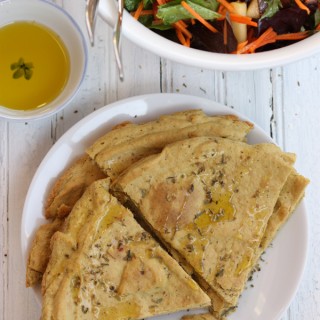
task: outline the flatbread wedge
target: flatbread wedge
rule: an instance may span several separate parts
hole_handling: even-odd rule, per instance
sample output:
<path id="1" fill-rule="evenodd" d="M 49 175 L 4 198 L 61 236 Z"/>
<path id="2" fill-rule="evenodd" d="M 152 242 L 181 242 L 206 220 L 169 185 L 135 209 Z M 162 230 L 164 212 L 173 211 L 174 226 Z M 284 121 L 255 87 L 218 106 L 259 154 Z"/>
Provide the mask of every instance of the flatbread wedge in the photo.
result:
<path id="1" fill-rule="evenodd" d="M 268 223 L 259 246 L 256 251 L 252 259 L 252 263 L 253 267 L 249 277 L 256 271 L 259 264 L 259 260 L 262 254 L 276 237 L 278 232 L 293 213 L 303 197 L 307 186 L 309 184 L 309 180 L 296 172 L 296 170 L 294 170 L 289 176 L 284 186 L 281 191 L 278 199 Z M 206 291 L 212 300 L 215 307 L 215 314 L 219 315 L 227 314 L 235 310 L 235 306 L 221 299 L 203 280 L 198 278 L 198 281 Z"/>
<path id="2" fill-rule="evenodd" d="M 71 319 L 136 319 L 193 308 L 198 308 L 210 305 L 209 298 L 175 260 L 171 258 L 135 220 L 130 211 L 122 206 L 114 197 L 109 194 L 109 179 L 103 179 L 95 182 L 87 189 L 66 220 L 63 231 L 55 234 L 52 241 L 52 254 L 43 281 L 43 298 L 42 319 L 58 320 Z"/>
<path id="3" fill-rule="evenodd" d="M 64 220 L 59 219 L 55 219 L 55 220 L 46 224 L 40 226 L 36 232 L 30 248 L 27 264 L 26 273 L 26 287 L 31 287 L 35 285 L 41 281 L 43 273 L 44 273 L 51 254 L 50 245 L 51 238 L 56 231 L 60 230 Z"/>
<path id="4" fill-rule="evenodd" d="M 231 115 L 212 117 L 208 117 L 200 110 L 191 110 L 162 116 L 158 120 L 152 121 L 139 125 L 127 122 L 121 123 L 116 126 L 105 135 L 100 138 L 91 146 L 87 150 L 87 154 L 84 155 L 63 172 L 54 184 L 49 193 L 45 206 L 45 215 L 46 219 L 62 218 L 67 216 L 76 202 L 81 196 L 86 188 L 94 181 L 105 178 L 105 174 L 114 177 L 123 170 L 137 160 L 150 154 L 159 152 L 163 148 L 165 143 L 175 141 L 186 137 L 186 135 L 203 135 L 209 132 L 216 135 L 228 137 L 237 140 L 244 140 L 248 132 L 252 129 L 253 125 L 248 122 L 239 120 L 237 117 Z M 177 136 L 177 129 L 193 126 L 192 130 L 187 130 L 180 132 Z M 206 125 L 198 132 L 198 125 L 202 123 Z M 139 139 L 143 137 L 149 137 L 146 139 Z M 167 136 L 163 133 L 167 131 Z M 161 134 L 158 138 L 156 134 Z M 106 173 L 104 174 L 101 169 Z"/>
<path id="5" fill-rule="evenodd" d="M 63 172 L 54 184 L 49 193 L 45 207 L 45 214 L 46 218 L 57 218 L 62 219 L 68 215 L 76 202 L 82 195 L 85 190 L 92 182 L 105 177 L 105 174 L 100 170 L 95 162 L 96 160 L 109 176 L 114 178 L 121 172 L 137 160 L 150 154 L 160 152 L 166 143 L 192 136 L 200 136 L 210 134 L 215 134 L 229 137 L 233 139 L 237 139 L 244 140 L 246 135 L 252 127 L 250 123 L 243 121 L 232 115 L 216 117 L 208 117 L 200 110 L 192 110 L 163 116 L 159 120 L 146 123 L 142 125 L 137 125 L 130 123 L 121 123 L 113 128 L 108 134 L 97 141 L 92 147 L 88 149 L 91 156 L 103 146 L 103 150 L 97 156 L 95 161 L 91 160 L 88 155 L 84 155 Z M 26 286 L 32 286 L 41 280 L 42 273 L 34 272 L 29 268 L 27 272 L 28 281 Z M 39 257 L 39 264 L 45 265 L 51 251 L 45 245 L 49 246 L 49 239 L 42 243 L 42 251 L 48 253 Z M 38 232 L 38 238 L 44 230 L 40 228 Z M 31 251 L 39 251 L 39 245 L 35 250 L 31 247 Z M 40 262 L 40 257 L 44 257 L 44 261 Z M 156 133 L 148 134 L 148 130 Z M 31 281 L 31 273 L 33 273 L 33 280 Z M 107 167 L 103 164 L 109 163 Z M 128 140 L 131 140 L 128 146 Z M 183 129 L 178 128 L 187 127 Z"/>
<path id="6" fill-rule="evenodd" d="M 240 295 L 243 290 L 249 274 L 255 262 L 256 251 L 259 246 L 279 195 L 289 175 L 293 171 L 294 156 L 283 152 L 273 144 L 252 145 L 220 138 L 200 137 L 177 142 L 165 147 L 161 154 L 148 157 L 133 165 L 116 180 L 113 185 L 114 192 L 122 201 L 126 201 L 131 207 L 148 225 L 174 256 L 187 270 L 191 270 L 199 282 L 212 298 L 214 312 L 221 316 L 223 309 L 236 306 Z"/>
<path id="7" fill-rule="evenodd" d="M 138 125 L 130 125 L 111 131 L 96 141 L 92 146 L 87 149 L 89 156 L 94 159 L 103 172 L 113 180 L 125 169 L 133 163 L 146 156 L 160 152 L 164 146 L 170 143 L 192 137 L 203 136 L 209 135 L 230 138 L 230 139 L 243 141 L 250 130 L 252 129 L 253 125 L 245 121 L 241 121 L 237 117 L 229 115 L 225 116 L 214 116 L 210 117 L 206 115 L 200 110 L 192 110 L 164 116 L 157 120 Z"/>
<path id="8" fill-rule="evenodd" d="M 279 230 L 285 223 L 289 218 L 296 208 L 304 196 L 305 190 L 310 181 L 306 178 L 294 170 L 289 176 L 280 194 L 274 209 L 273 213 L 268 222 L 268 224 L 258 250 L 257 256 L 260 256 L 263 251 L 270 245 Z"/>
<path id="9" fill-rule="evenodd" d="M 49 193 L 45 206 L 45 217 L 48 219 L 53 218 L 63 218 L 69 214 L 75 204 L 82 195 L 87 187 L 93 182 L 99 179 L 105 178 L 105 176 L 93 160 L 91 160 L 89 156 L 85 154 L 64 171 L 54 184 Z"/>
<path id="10" fill-rule="evenodd" d="M 120 125 L 114 128 L 98 139 L 86 150 L 88 155 L 93 159 L 95 159 L 97 155 L 105 149 L 130 140 L 134 138 L 142 137 L 147 134 L 166 131 L 168 130 L 185 128 L 185 127 L 197 124 L 209 122 L 211 120 L 219 122 L 219 119 L 223 118 L 228 119 L 232 122 L 237 123 L 235 128 L 240 129 L 243 123 L 246 133 L 243 135 L 243 130 L 239 130 L 232 135 L 238 135 L 240 140 L 243 140 L 253 126 L 251 123 L 239 120 L 237 116 L 231 115 L 209 117 L 201 110 L 196 110 L 188 110 L 160 116 L 158 119 L 140 124 L 131 123 L 127 123 L 124 126 Z M 237 127 L 238 122 L 240 127 Z"/>

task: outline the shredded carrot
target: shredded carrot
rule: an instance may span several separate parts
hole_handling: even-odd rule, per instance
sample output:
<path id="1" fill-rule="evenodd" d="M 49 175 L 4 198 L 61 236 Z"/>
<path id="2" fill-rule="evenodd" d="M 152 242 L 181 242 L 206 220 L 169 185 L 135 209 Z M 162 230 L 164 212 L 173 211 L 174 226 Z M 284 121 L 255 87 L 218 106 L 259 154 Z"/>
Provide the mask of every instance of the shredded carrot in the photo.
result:
<path id="1" fill-rule="evenodd" d="M 190 19 L 191 24 L 194 25 L 196 23 L 195 19 L 191 18 L 193 19 Z"/>
<path id="2" fill-rule="evenodd" d="M 247 39 L 246 41 L 244 41 L 240 43 L 237 44 L 237 48 L 236 51 L 233 51 L 232 54 L 236 54 L 240 52 L 249 42 Z"/>
<path id="3" fill-rule="evenodd" d="M 183 20 L 179 20 L 179 22 L 178 23 L 185 28 L 189 27 L 188 26 Z"/>
<path id="4" fill-rule="evenodd" d="M 257 39 L 251 43 L 252 45 L 248 52 L 252 53 L 255 52 L 256 49 L 265 45 L 276 42 L 276 35 L 278 35 L 274 32 L 273 28 L 270 27 Z"/>
<path id="5" fill-rule="evenodd" d="M 192 38 L 192 34 L 187 29 L 184 25 L 185 24 L 181 22 L 181 20 L 173 24 L 175 28 L 180 30 L 186 37 L 191 38 Z"/>
<path id="6" fill-rule="evenodd" d="M 238 43 L 237 47 L 237 51 L 239 51 L 243 48 L 248 44 L 248 40 L 245 41 L 240 43 Z"/>
<path id="7" fill-rule="evenodd" d="M 176 34 L 181 44 L 185 46 L 190 46 L 190 41 L 188 42 L 183 34 L 181 30 L 177 29 L 175 30 L 176 32 Z"/>
<path id="8" fill-rule="evenodd" d="M 144 3 L 143 5 L 143 1 L 141 1 L 138 6 L 137 10 L 135 12 L 134 17 L 133 15 L 134 19 L 138 20 L 143 9 Z"/>
<path id="9" fill-rule="evenodd" d="M 166 0 L 157 0 L 157 3 L 160 5 L 164 5 L 166 2 Z"/>
<path id="10" fill-rule="evenodd" d="M 142 16 L 149 15 L 153 15 L 154 13 L 154 11 L 152 10 L 142 10 L 140 13 L 139 17 Z M 132 12 L 131 11 L 131 15 L 134 17 L 136 13 L 136 11 Z"/>
<path id="11" fill-rule="evenodd" d="M 227 9 L 222 5 L 220 5 L 218 9 L 217 13 L 221 15 L 220 16 L 217 20 L 224 20 L 226 17 Z"/>
<path id="12" fill-rule="evenodd" d="M 228 1 L 224 0 L 217 0 L 220 4 L 226 8 L 228 12 L 229 11 L 231 13 L 235 13 L 235 9 L 234 8 Z"/>
<path id="13" fill-rule="evenodd" d="M 223 25 L 223 43 L 226 47 L 228 40 L 228 35 L 227 22 L 228 21 L 224 20 Z"/>
<path id="14" fill-rule="evenodd" d="M 202 18 L 200 14 L 199 14 L 184 1 L 181 1 L 181 4 L 190 14 L 211 31 L 213 32 L 217 32 L 219 31 L 215 28 L 209 23 L 204 19 Z"/>
<path id="15" fill-rule="evenodd" d="M 305 10 L 308 14 L 309 16 L 310 12 L 310 11 L 308 7 L 303 3 L 302 2 L 301 0 L 295 0 L 295 2 L 298 6 L 300 9 Z"/>
<path id="16" fill-rule="evenodd" d="M 190 47 L 191 43 L 191 39 L 190 38 L 186 38 L 186 46 L 189 47 Z"/>
<path id="17" fill-rule="evenodd" d="M 230 19 L 235 22 L 244 24 L 252 26 L 257 27 L 257 23 L 253 21 L 251 20 L 253 19 L 247 16 L 243 16 L 238 14 L 230 13 Z"/>
<path id="18" fill-rule="evenodd" d="M 152 10 L 142 10 L 140 15 L 153 15 L 154 13 L 154 11 Z"/>
<path id="19" fill-rule="evenodd" d="M 236 52 L 238 54 L 247 53 L 251 53 L 255 52 L 256 49 L 270 43 L 272 43 L 276 41 L 276 37 L 277 35 L 272 28 L 273 27 L 270 27 L 258 38 L 252 42 L 248 44 Z"/>
<path id="20" fill-rule="evenodd" d="M 293 33 L 277 35 L 276 38 L 276 40 L 301 40 L 309 36 L 309 32 L 308 31 L 305 31 L 301 32 Z"/>
<path id="21" fill-rule="evenodd" d="M 316 26 L 315 30 L 316 30 L 320 31 L 320 23 Z"/>

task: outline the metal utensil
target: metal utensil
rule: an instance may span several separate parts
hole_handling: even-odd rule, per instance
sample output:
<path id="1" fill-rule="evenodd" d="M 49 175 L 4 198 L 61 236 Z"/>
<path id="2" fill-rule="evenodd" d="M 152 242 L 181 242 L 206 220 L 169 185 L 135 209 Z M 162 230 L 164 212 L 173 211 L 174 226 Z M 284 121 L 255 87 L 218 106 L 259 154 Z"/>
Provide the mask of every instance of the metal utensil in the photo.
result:
<path id="1" fill-rule="evenodd" d="M 124 0 L 118 0 L 118 11 L 117 20 L 113 30 L 113 44 L 116 62 L 118 67 L 120 80 L 123 81 L 124 77 L 122 64 L 120 48 L 121 36 L 121 31 L 123 15 L 124 5 Z M 85 15 L 86 17 L 86 25 L 90 41 L 92 46 L 94 46 L 94 30 L 96 22 L 97 13 L 97 9 L 99 4 L 99 0 L 87 0 L 86 3 Z"/>
<path id="2" fill-rule="evenodd" d="M 86 25 L 90 41 L 91 45 L 94 46 L 94 30 L 96 22 L 97 13 L 97 9 L 99 2 L 99 0 L 87 0 L 86 5 L 85 13 L 86 21 Z"/>
<path id="3" fill-rule="evenodd" d="M 121 31 L 123 15 L 124 5 L 124 0 L 118 0 L 118 14 L 117 21 L 114 28 L 113 33 L 113 45 L 115 54 L 116 62 L 118 67 L 120 80 L 123 81 L 124 78 L 123 69 L 121 57 L 121 52 L 120 48 L 121 44 Z"/>

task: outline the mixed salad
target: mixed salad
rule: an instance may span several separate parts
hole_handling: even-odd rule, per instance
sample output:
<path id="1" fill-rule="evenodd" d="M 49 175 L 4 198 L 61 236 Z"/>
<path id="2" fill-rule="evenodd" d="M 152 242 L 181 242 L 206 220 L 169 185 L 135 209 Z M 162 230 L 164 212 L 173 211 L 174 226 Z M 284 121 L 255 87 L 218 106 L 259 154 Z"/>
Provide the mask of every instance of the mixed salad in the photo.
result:
<path id="1" fill-rule="evenodd" d="M 242 1 L 214 0 L 125 0 L 125 7 L 134 17 L 147 27 L 170 40 L 178 42 L 185 46 L 213 52 L 243 54 L 270 50 L 282 47 L 310 36 L 320 30 L 320 0 L 246 0 Z"/>

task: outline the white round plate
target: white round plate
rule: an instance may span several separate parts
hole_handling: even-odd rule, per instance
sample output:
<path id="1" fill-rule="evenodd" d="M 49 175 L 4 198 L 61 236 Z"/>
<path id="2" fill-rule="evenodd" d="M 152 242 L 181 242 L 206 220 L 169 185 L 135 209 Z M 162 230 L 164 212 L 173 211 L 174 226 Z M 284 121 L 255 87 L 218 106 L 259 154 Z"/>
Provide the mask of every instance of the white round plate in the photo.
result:
<path id="1" fill-rule="evenodd" d="M 161 115 L 183 110 L 201 108 L 209 115 L 228 114 L 234 114 L 243 119 L 250 121 L 232 110 L 212 101 L 192 96 L 176 94 L 151 94 L 131 98 L 114 103 L 97 110 L 80 121 L 64 134 L 51 149 L 41 163 L 31 183 L 26 199 L 23 212 L 21 231 L 21 241 L 23 255 L 26 261 L 30 245 L 35 231 L 39 225 L 44 223 L 43 209 L 47 194 L 59 174 L 73 162 L 76 158 L 84 153 L 86 148 L 115 125 L 123 121 L 144 122 L 154 119 Z M 263 260 L 260 264 L 261 271 L 255 273 L 252 281 L 248 282 L 248 286 L 240 299 L 238 308 L 233 314 L 229 316 L 229 320 L 278 320 L 288 307 L 296 292 L 304 269 L 307 256 L 308 234 L 307 215 L 303 201 L 293 215 L 274 240 L 273 244 L 263 256 Z M 266 135 L 257 125 L 248 136 L 248 143 L 272 142 L 271 138 Z M 180 319 L 181 313 L 156 318 L 171 320 Z M 40 288 L 34 288 L 37 300 L 41 302 Z"/>

